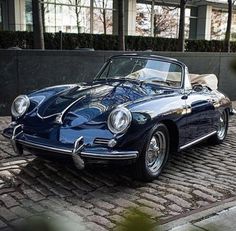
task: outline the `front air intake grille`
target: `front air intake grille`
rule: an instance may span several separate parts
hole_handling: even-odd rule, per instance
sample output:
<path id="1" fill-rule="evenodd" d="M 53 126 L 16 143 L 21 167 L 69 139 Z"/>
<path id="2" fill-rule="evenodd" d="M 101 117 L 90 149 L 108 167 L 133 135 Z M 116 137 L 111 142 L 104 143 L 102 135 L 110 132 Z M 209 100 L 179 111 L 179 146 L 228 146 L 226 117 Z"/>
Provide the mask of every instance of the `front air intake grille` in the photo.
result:
<path id="1" fill-rule="evenodd" d="M 108 144 L 110 140 L 108 139 L 101 138 L 97 138 L 94 140 L 94 144 L 105 145 L 103 146 L 108 146 Z"/>

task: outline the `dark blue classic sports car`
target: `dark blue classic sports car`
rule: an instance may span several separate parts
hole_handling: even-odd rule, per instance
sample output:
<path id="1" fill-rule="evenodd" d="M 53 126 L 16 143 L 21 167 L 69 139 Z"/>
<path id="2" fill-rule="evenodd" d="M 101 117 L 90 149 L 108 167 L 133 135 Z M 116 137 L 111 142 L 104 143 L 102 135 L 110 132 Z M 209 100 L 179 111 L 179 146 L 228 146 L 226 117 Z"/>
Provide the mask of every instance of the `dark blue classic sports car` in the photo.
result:
<path id="1" fill-rule="evenodd" d="M 57 156 L 62 155 L 71 157 L 78 168 L 82 169 L 88 163 L 105 163 L 115 161 L 132 164 L 134 171 L 138 177 L 144 180 L 151 180 L 157 177 L 162 171 L 171 153 L 182 150 L 203 140 L 207 139 L 214 144 L 218 144 L 224 141 L 227 133 L 229 115 L 234 113 L 230 100 L 217 90 L 217 79 L 215 75 L 190 75 L 186 66 L 182 63 L 174 59 L 150 55 L 127 54 L 112 57 L 104 65 L 92 83 L 84 83 L 56 86 L 37 91 L 27 95 L 18 96 L 12 104 L 12 121 L 9 127 L 4 130 L 3 135 L 11 140 L 14 150 L 21 155 L 26 148 L 36 155 Z"/>

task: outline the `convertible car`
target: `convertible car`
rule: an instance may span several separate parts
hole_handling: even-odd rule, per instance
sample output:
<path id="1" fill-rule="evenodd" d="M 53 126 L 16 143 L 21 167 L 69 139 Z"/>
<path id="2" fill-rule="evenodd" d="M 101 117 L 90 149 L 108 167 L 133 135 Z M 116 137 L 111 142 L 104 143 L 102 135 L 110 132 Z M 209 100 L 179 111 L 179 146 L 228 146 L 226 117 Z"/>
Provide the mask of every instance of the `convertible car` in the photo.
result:
<path id="1" fill-rule="evenodd" d="M 21 155 L 26 148 L 36 155 L 55 157 L 63 155 L 67 156 L 73 160 L 77 168 L 82 169 L 89 163 L 105 163 L 120 162 L 131 165 L 136 176 L 147 181 L 155 179 L 162 171 L 171 154 L 187 148 L 199 142 L 207 139 L 213 144 L 219 144 L 223 142 L 227 134 L 229 116 L 234 113 L 230 100 L 217 90 L 217 79 L 215 75 L 199 75 L 189 74 L 187 66 L 175 59 L 150 55 L 126 54 L 112 57 L 106 62 L 92 82 L 57 86 L 47 88 L 17 97 L 12 104 L 12 123 L 4 130 L 3 135 L 10 139 L 15 152 Z"/>

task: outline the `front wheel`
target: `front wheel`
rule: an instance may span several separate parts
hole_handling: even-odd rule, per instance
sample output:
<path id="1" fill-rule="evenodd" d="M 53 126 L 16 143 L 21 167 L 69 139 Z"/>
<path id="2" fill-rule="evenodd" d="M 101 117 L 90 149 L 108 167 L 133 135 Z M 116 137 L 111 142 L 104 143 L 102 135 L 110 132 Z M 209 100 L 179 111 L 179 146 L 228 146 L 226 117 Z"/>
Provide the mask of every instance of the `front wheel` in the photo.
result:
<path id="1" fill-rule="evenodd" d="M 209 142 L 212 144 L 221 144 L 225 139 L 227 134 L 228 128 L 228 114 L 226 110 L 222 112 L 219 119 L 217 133 L 213 136 L 209 138 Z"/>
<path id="2" fill-rule="evenodd" d="M 143 151 L 135 164 L 135 174 L 139 179 L 147 181 L 150 181 L 158 177 L 162 171 L 169 157 L 170 149 L 170 141 L 169 132 L 167 128 L 164 124 L 159 124 L 149 132 L 146 144 L 145 145 Z"/>

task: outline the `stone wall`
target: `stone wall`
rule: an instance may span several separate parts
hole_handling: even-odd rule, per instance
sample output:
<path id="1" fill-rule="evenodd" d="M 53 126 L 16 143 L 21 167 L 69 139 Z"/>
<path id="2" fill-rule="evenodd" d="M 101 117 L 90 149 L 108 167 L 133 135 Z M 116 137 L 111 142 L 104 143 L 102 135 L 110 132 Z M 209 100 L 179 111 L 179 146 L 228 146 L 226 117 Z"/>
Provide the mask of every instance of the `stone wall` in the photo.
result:
<path id="1" fill-rule="evenodd" d="M 0 50 L 0 115 L 10 115 L 10 106 L 15 97 L 20 94 L 24 94 L 34 90 L 53 85 L 86 81 L 91 81 L 103 64 L 106 59 L 113 55 L 121 53 L 116 51 L 60 51 L 52 50 L 54 51 L 24 50 Z M 236 100 L 236 74 L 230 68 L 231 62 L 236 59 L 236 54 L 218 53 L 185 53 L 155 52 L 151 54 L 155 54 L 172 57 L 176 58 L 185 63 L 189 68 L 190 73 L 213 73 L 217 75 L 219 80 L 219 89 L 226 93 L 232 100 Z"/>

